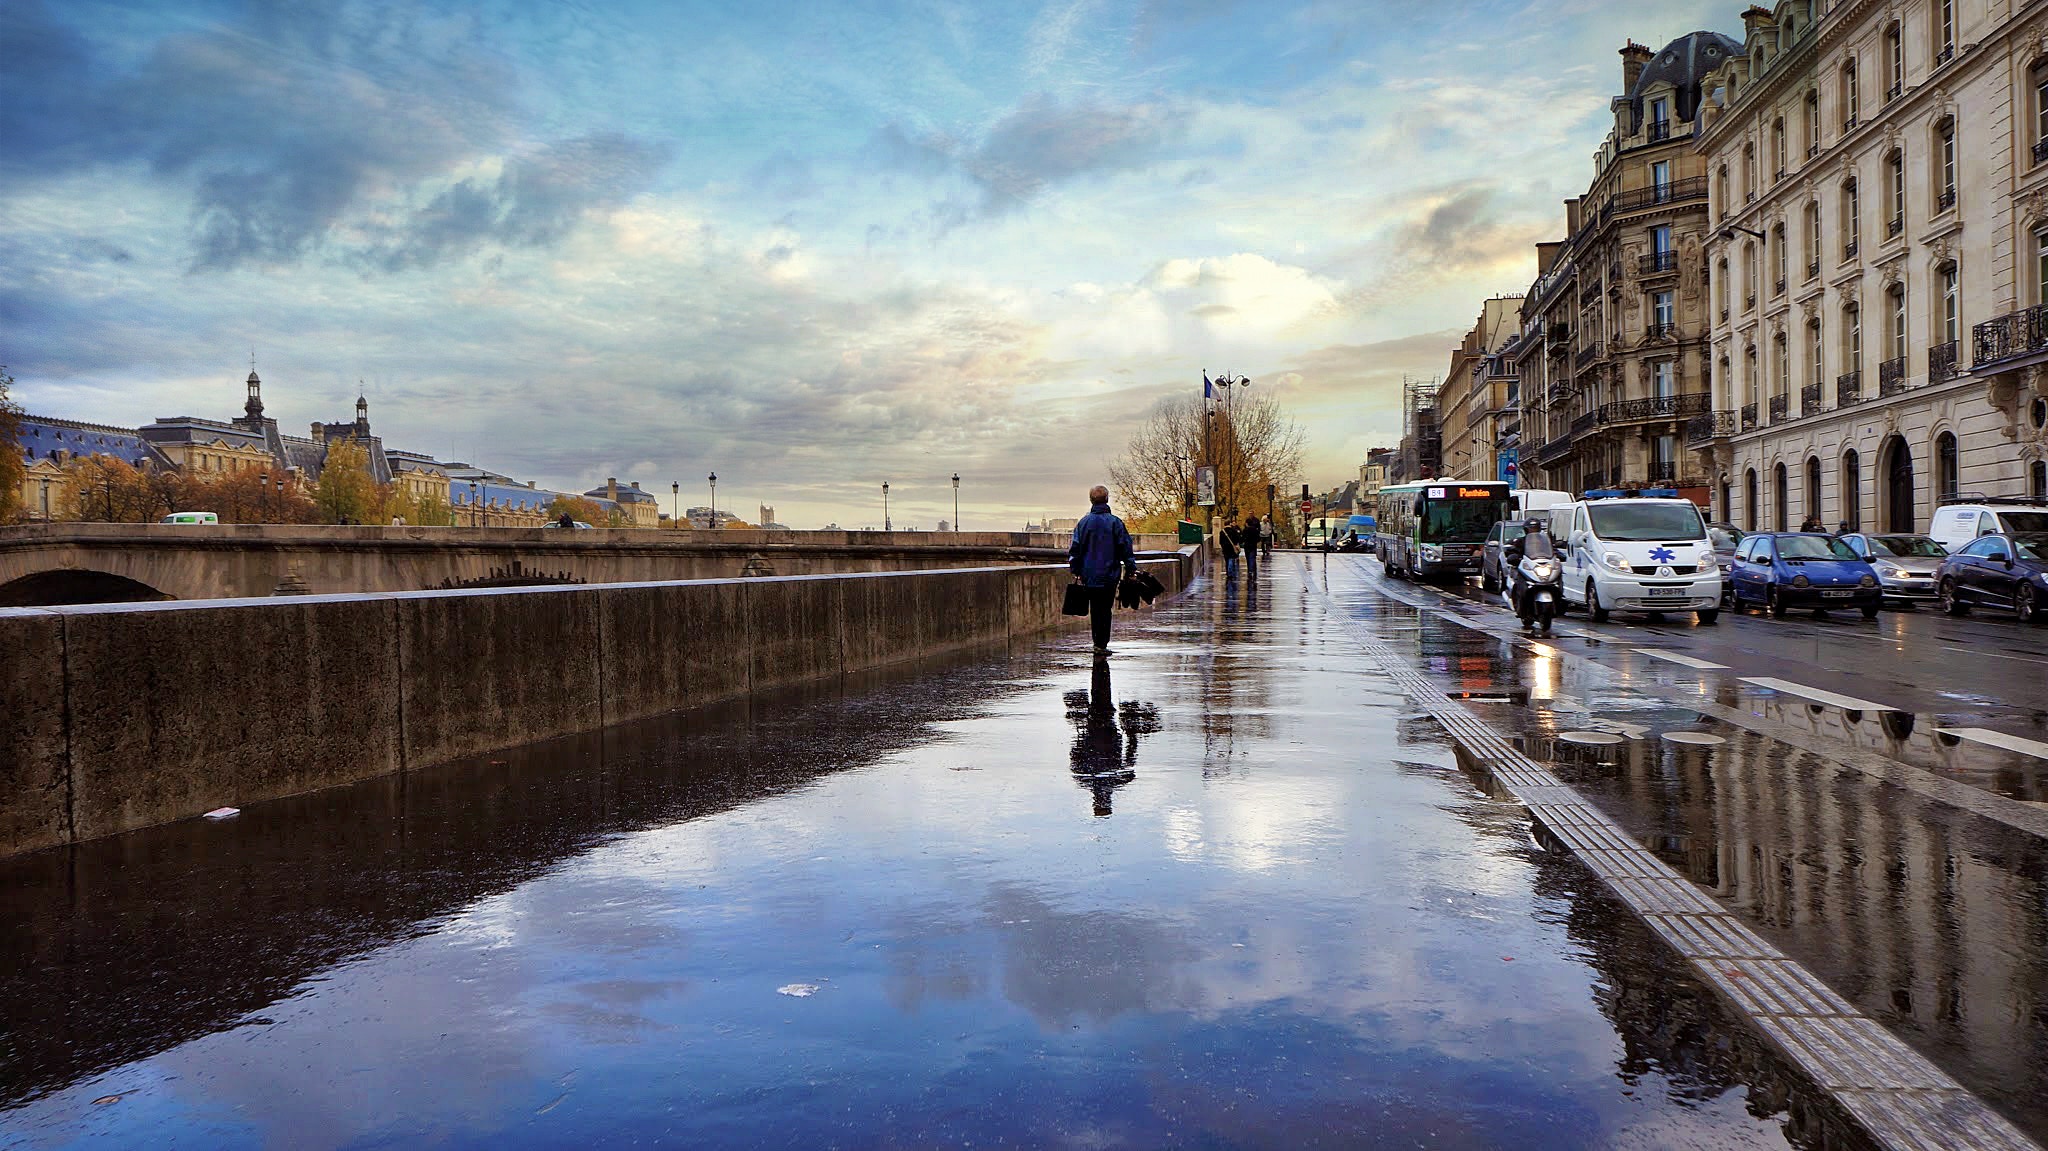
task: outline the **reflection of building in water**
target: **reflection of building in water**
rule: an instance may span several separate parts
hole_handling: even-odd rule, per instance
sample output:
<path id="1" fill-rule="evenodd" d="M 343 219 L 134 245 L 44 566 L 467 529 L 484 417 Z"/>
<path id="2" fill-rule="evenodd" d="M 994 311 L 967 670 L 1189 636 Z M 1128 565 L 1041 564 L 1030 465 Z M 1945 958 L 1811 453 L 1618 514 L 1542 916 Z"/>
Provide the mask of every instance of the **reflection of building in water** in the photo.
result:
<path id="1" fill-rule="evenodd" d="M 1847 773 L 1843 769 L 1754 736 L 1740 735 L 1718 748 L 1692 748 L 1635 740 L 1613 765 L 1558 768 L 1559 774 L 1591 794 L 1668 862 L 1745 913 L 1781 946 L 1972 1089 L 2032 1130 L 2048 1126 L 2048 892 L 2048 844 L 2024 832 Z"/>
<path id="2" fill-rule="evenodd" d="M 1142 736 L 1161 730 L 1157 710 L 1152 704 L 1128 702 L 1119 705 L 1114 702 L 1109 666 L 1099 660 L 1094 666 L 1089 690 L 1066 693 L 1067 714 L 1076 731 L 1070 754 L 1071 770 L 1078 784 L 1093 793 L 1093 814 L 1104 817 L 1111 815 L 1114 791 L 1135 779 L 1136 750 Z"/>

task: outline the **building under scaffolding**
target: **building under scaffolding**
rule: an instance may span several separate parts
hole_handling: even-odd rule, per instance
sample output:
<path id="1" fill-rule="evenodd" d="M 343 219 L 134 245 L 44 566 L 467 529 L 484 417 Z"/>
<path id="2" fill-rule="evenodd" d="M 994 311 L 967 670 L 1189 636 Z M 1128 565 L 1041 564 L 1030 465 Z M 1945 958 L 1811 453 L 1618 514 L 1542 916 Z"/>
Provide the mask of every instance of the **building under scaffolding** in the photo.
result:
<path id="1" fill-rule="evenodd" d="M 1403 376 L 1403 437 L 1386 482 L 1399 483 L 1437 476 L 1441 463 L 1441 429 L 1438 422 L 1437 400 L 1439 380 Z"/>

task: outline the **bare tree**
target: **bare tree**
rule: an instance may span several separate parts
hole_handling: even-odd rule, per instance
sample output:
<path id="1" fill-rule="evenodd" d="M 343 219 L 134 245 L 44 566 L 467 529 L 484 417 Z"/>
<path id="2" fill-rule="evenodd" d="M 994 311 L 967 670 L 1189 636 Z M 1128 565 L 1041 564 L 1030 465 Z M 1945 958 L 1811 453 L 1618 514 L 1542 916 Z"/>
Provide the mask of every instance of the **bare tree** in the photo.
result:
<path id="1" fill-rule="evenodd" d="M 1234 387 L 1210 403 L 1190 397 L 1175 397 L 1160 403 L 1133 434 L 1122 456 L 1108 467 L 1120 503 L 1143 530 L 1164 530 L 1182 515 L 1195 490 L 1195 467 L 1213 462 L 1217 469 L 1217 515 L 1238 516 L 1265 512 L 1268 485 L 1285 489 L 1301 471 L 1304 431 L 1271 394 L 1247 395 Z M 1276 499 L 1274 510 L 1286 518 L 1285 499 Z"/>

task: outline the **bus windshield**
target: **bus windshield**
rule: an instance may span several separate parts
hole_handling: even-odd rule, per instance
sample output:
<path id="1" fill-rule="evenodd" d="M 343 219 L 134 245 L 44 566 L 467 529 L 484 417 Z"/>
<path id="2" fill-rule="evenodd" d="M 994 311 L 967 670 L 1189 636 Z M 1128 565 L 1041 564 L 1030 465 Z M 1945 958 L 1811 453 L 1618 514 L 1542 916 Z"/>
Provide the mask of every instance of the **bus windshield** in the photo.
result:
<path id="1" fill-rule="evenodd" d="M 1594 532 L 1602 540 L 1613 542 L 1639 542 L 1696 540 L 1704 537 L 1703 521 L 1694 505 L 1680 503 L 1595 504 L 1588 507 Z"/>
<path id="2" fill-rule="evenodd" d="M 1420 511 L 1419 542 L 1439 543 L 1450 542 L 1480 542 L 1485 540 L 1494 524 L 1509 515 L 1509 501 L 1504 499 L 1442 499 L 1425 501 Z"/>

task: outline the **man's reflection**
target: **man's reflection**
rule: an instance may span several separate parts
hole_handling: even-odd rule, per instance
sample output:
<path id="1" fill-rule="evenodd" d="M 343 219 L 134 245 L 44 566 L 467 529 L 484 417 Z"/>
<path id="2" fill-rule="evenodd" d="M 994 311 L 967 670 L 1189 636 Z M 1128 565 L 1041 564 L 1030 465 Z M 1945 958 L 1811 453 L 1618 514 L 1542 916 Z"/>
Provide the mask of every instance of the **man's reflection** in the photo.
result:
<path id="1" fill-rule="evenodd" d="M 1157 708 L 1150 704 L 1127 702 L 1119 706 L 1114 702 L 1109 665 L 1099 661 L 1094 667 L 1089 691 L 1072 691 L 1065 695 L 1068 717 L 1076 729 L 1070 753 L 1071 770 L 1077 783 L 1092 793 L 1094 816 L 1111 816 L 1113 791 L 1133 781 L 1137 747 L 1142 736 L 1160 730 Z"/>

